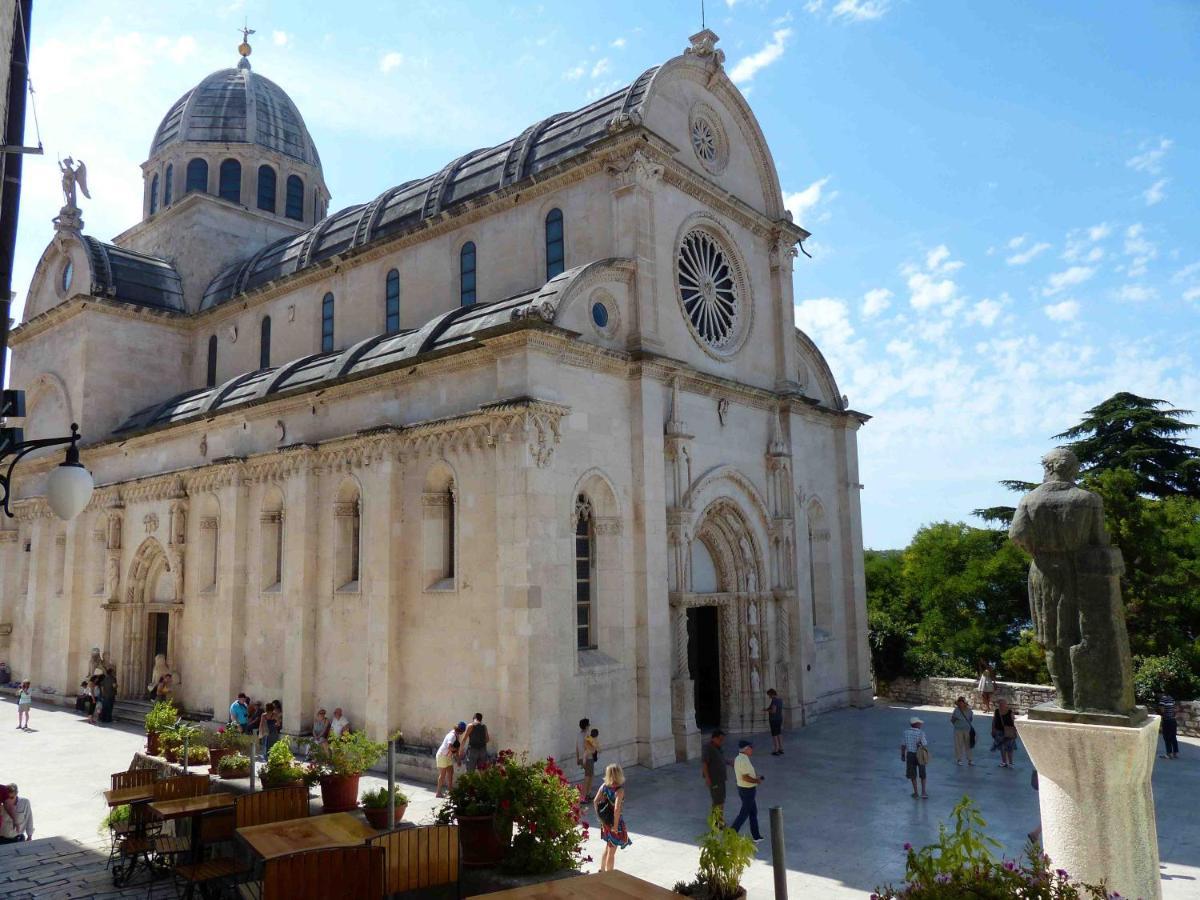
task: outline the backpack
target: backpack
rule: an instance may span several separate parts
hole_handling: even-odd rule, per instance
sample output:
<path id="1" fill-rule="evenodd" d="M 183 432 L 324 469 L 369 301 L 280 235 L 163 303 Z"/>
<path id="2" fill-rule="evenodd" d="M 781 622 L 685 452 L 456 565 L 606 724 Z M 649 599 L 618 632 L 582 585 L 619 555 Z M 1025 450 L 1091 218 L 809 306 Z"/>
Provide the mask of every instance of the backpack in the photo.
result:
<path id="1" fill-rule="evenodd" d="M 614 806 L 607 793 L 602 792 L 599 800 L 596 805 L 596 811 L 601 821 L 605 826 L 612 827 L 614 823 Z"/>

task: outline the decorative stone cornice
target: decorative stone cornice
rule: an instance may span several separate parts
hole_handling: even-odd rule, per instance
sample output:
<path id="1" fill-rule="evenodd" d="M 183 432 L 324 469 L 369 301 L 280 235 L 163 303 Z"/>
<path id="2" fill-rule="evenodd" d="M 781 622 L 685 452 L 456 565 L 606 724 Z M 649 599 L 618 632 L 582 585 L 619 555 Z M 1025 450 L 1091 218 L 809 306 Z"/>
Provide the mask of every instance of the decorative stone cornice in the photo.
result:
<path id="1" fill-rule="evenodd" d="M 121 319 L 151 322 L 189 334 L 194 328 L 186 314 L 175 311 L 136 306 L 119 301 L 87 295 L 75 295 L 26 321 L 12 331 L 9 340 L 9 346 L 15 347 L 50 329 L 56 328 L 88 309 Z"/>

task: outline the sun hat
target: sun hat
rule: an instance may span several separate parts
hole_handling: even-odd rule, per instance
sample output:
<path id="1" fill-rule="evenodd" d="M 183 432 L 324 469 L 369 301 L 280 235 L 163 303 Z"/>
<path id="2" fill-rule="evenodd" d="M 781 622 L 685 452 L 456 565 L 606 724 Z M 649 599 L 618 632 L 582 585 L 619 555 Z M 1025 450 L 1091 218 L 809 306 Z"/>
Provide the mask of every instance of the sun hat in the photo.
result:
<path id="1" fill-rule="evenodd" d="M 923 720 L 915 716 L 910 718 L 910 725 L 914 725 L 923 724 Z"/>
<path id="2" fill-rule="evenodd" d="M 458 731 L 465 731 L 467 725 L 465 721 L 461 721 L 457 724 L 456 729 Z"/>

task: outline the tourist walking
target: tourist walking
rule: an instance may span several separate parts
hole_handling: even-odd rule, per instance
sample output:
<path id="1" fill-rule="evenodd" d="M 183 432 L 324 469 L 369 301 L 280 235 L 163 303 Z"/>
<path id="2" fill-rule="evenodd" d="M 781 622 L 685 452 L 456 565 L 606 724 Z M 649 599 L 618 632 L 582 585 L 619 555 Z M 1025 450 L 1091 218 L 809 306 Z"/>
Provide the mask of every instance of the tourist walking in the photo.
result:
<path id="1" fill-rule="evenodd" d="M 962 766 L 965 758 L 968 766 L 974 766 L 972 755 L 972 751 L 975 739 L 975 732 L 973 726 L 973 712 L 970 708 L 964 696 L 959 696 L 956 701 L 954 710 L 951 715 L 951 722 L 953 730 L 955 756 L 957 765 Z"/>
<path id="2" fill-rule="evenodd" d="M 702 748 L 702 774 L 709 792 L 711 809 L 717 811 L 719 824 L 724 824 L 724 805 L 726 800 L 727 768 L 732 765 L 724 756 L 722 748 L 725 733 L 719 728 L 714 730 L 709 740 Z"/>
<path id="3" fill-rule="evenodd" d="M 447 792 L 453 788 L 454 776 L 454 767 L 461 751 L 461 737 L 465 732 L 467 727 L 466 723 L 461 721 L 446 734 L 436 753 L 435 760 L 438 774 L 434 797 L 439 798 L 443 796 L 443 786 Z"/>
<path id="4" fill-rule="evenodd" d="M 1177 734 L 1176 701 L 1169 693 L 1164 692 L 1159 699 L 1158 705 L 1161 718 L 1160 727 L 1164 743 L 1165 752 L 1162 758 L 1169 759 L 1178 759 L 1179 753 L 1179 746 Z"/>
<path id="5" fill-rule="evenodd" d="M 989 665 L 985 665 L 978 681 L 977 688 L 981 698 L 982 708 L 984 712 L 990 712 L 992 696 L 995 692 L 995 670 Z"/>
<path id="6" fill-rule="evenodd" d="M 768 722 L 772 739 L 773 750 L 771 755 L 779 756 L 784 755 L 782 740 L 783 712 L 783 704 L 775 689 L 771 688 L 767 690 L 768 704 L 763 710 L 768 714 Z"/>
<path id="7" fill-rule="evenodd" d="M 584 771 L 584 784 L 582 790 L 581 805 L 587 805 L 590 801 L 592 781 L 594 773 L 594 763 L 590 772 L 586 764 L 586 744 L 590 726 L 590 720 L 586 717 L 579 720 L 579 730 L 576 740 L 576 756 L 577 766 Z"/>
<path id="8" fill-rule="evenodd" d="M 751 836 L 756 843 L 763 839 L 759 828 L 756 795 L 757 787 L 765 780 L 765 776 L 758 776 L 751 761 L 753 746 L 751 741 L 742 739 L 738 742 L 739 751 L 733 765 L 741 805 L 737 816 L 730 827 L 737 833 L 745 822 L 749 819 Z"/>
<path id="9" fill-rule="evenodd" d="M 100 686 L 101 706 L 102 706 L 99 721 L 103 723 L 109 723 L 113 721 L 112 716 L 117 687 L 115 667 L 107 667 Z"/>
<path id="10" fill-rule="evenodd" d="M 250 712 L 248 699 L 245 693 L 240 692 L 229 707 L 229 724 L 236 727 L 242 734 L 249 733 Z"/>
<path id="11" fill-rule="evenodd" d="M 928 799 L 926 787 L 927 766 L 929 757 L 928 740 L 923 728 L 923 720 L 915 716 L 910 718 L 909 728 L 905 730 L 900 748 L 901 756 L 906 766 L 906 776 L 912 784 L 912 798 Z M 920 780 L 920 792 L 918 795 L 918 776 Z"/>
<path id="12" fill-rule="evenodd" d="M 488 762 L 487 745 L 490 739 L 487 727 L 483 722 L 483 714 L 476 712 L 462 739 L 466 747 L 466 768 L 467 772 L 473 772 Z"/>
<path id="13" fill-rule="evenodd" d="M 1014 713 L 1010 710 L 1006 700 L 1000 699 L 993 717 L 992 730 L 993 739 L 999 747 L 1001 754 L 1001 762 L 1000 767 L 1015 768 L 1013 759 L 1017 736 Z"/>
<path id="14" fill-rule="evenodd" d="M 18 729 L 25 730 L 29 730 L 29 716 L 32 704 L 31 682 L 26 680 L 21 683 L 18 693 L 18 701 L 17 705 L 18 713 Z"/>
<path id="15" fill-rule="evenodd" d="M 606 767 L 604 779 L 594 798 L 595 807 L 601 822 L 601 837 L 605 844 L 600 864 L 600 872 L 610 871 L 614 870 L 616 850 L 626 848 L 632 844 L 623 815 L 625 775 L 620 765 L 613 763 Z"/>

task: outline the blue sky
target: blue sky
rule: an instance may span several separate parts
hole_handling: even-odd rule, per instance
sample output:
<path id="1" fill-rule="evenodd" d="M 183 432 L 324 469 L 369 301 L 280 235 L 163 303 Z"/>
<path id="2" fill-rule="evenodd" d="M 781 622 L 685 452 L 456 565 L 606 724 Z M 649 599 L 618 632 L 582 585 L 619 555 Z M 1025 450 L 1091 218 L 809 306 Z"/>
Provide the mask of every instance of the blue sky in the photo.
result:
<path id="1" fill-rule="evenodd" d="M 794 270 L 798 321 L 821 345 L 853 406 L 875 417 L 859 434 L 866 545 L 902 546 L 921 523 L 968 518 L 970 509 L 1006 501 L 999 477 L 1035 478 L 1051 435 L 1076 422 L 1085 409 L 1121 389 L 1199 409 L 1200 224 L 1196 220 L 1199 127 L 1193 107 L 1200 92 L 1200 3 L 972 3 L 887 0 L 708 0 L 708 23 L 720 36 L 728 70 L 746 93 L 772 148 L 789 208 L 813 234 Z M 58 0 L 35 8 L 32 71 L 46 157 L 28 159 L 15 284 L 19 305 L 61 200 L 54 158 L 71 154 L 86 161 L 94 200 L 83 205 L 88 233 L 111 237 L 140 218 L 141 171 L 154 129 L 171 102 L 209 71 L 234 64 L 243 15 L 251 20 L 255 70 L 279 82 L 298 104 L 321 151 L 334 209 L 370 198 L 387 186 L 435 170 L 467 150 L 505 140 L 533 121 L 607 93 L 682 49 L 699 24 L 699 2 L 439 3 L 196 2 L 96 4 Z"/>

